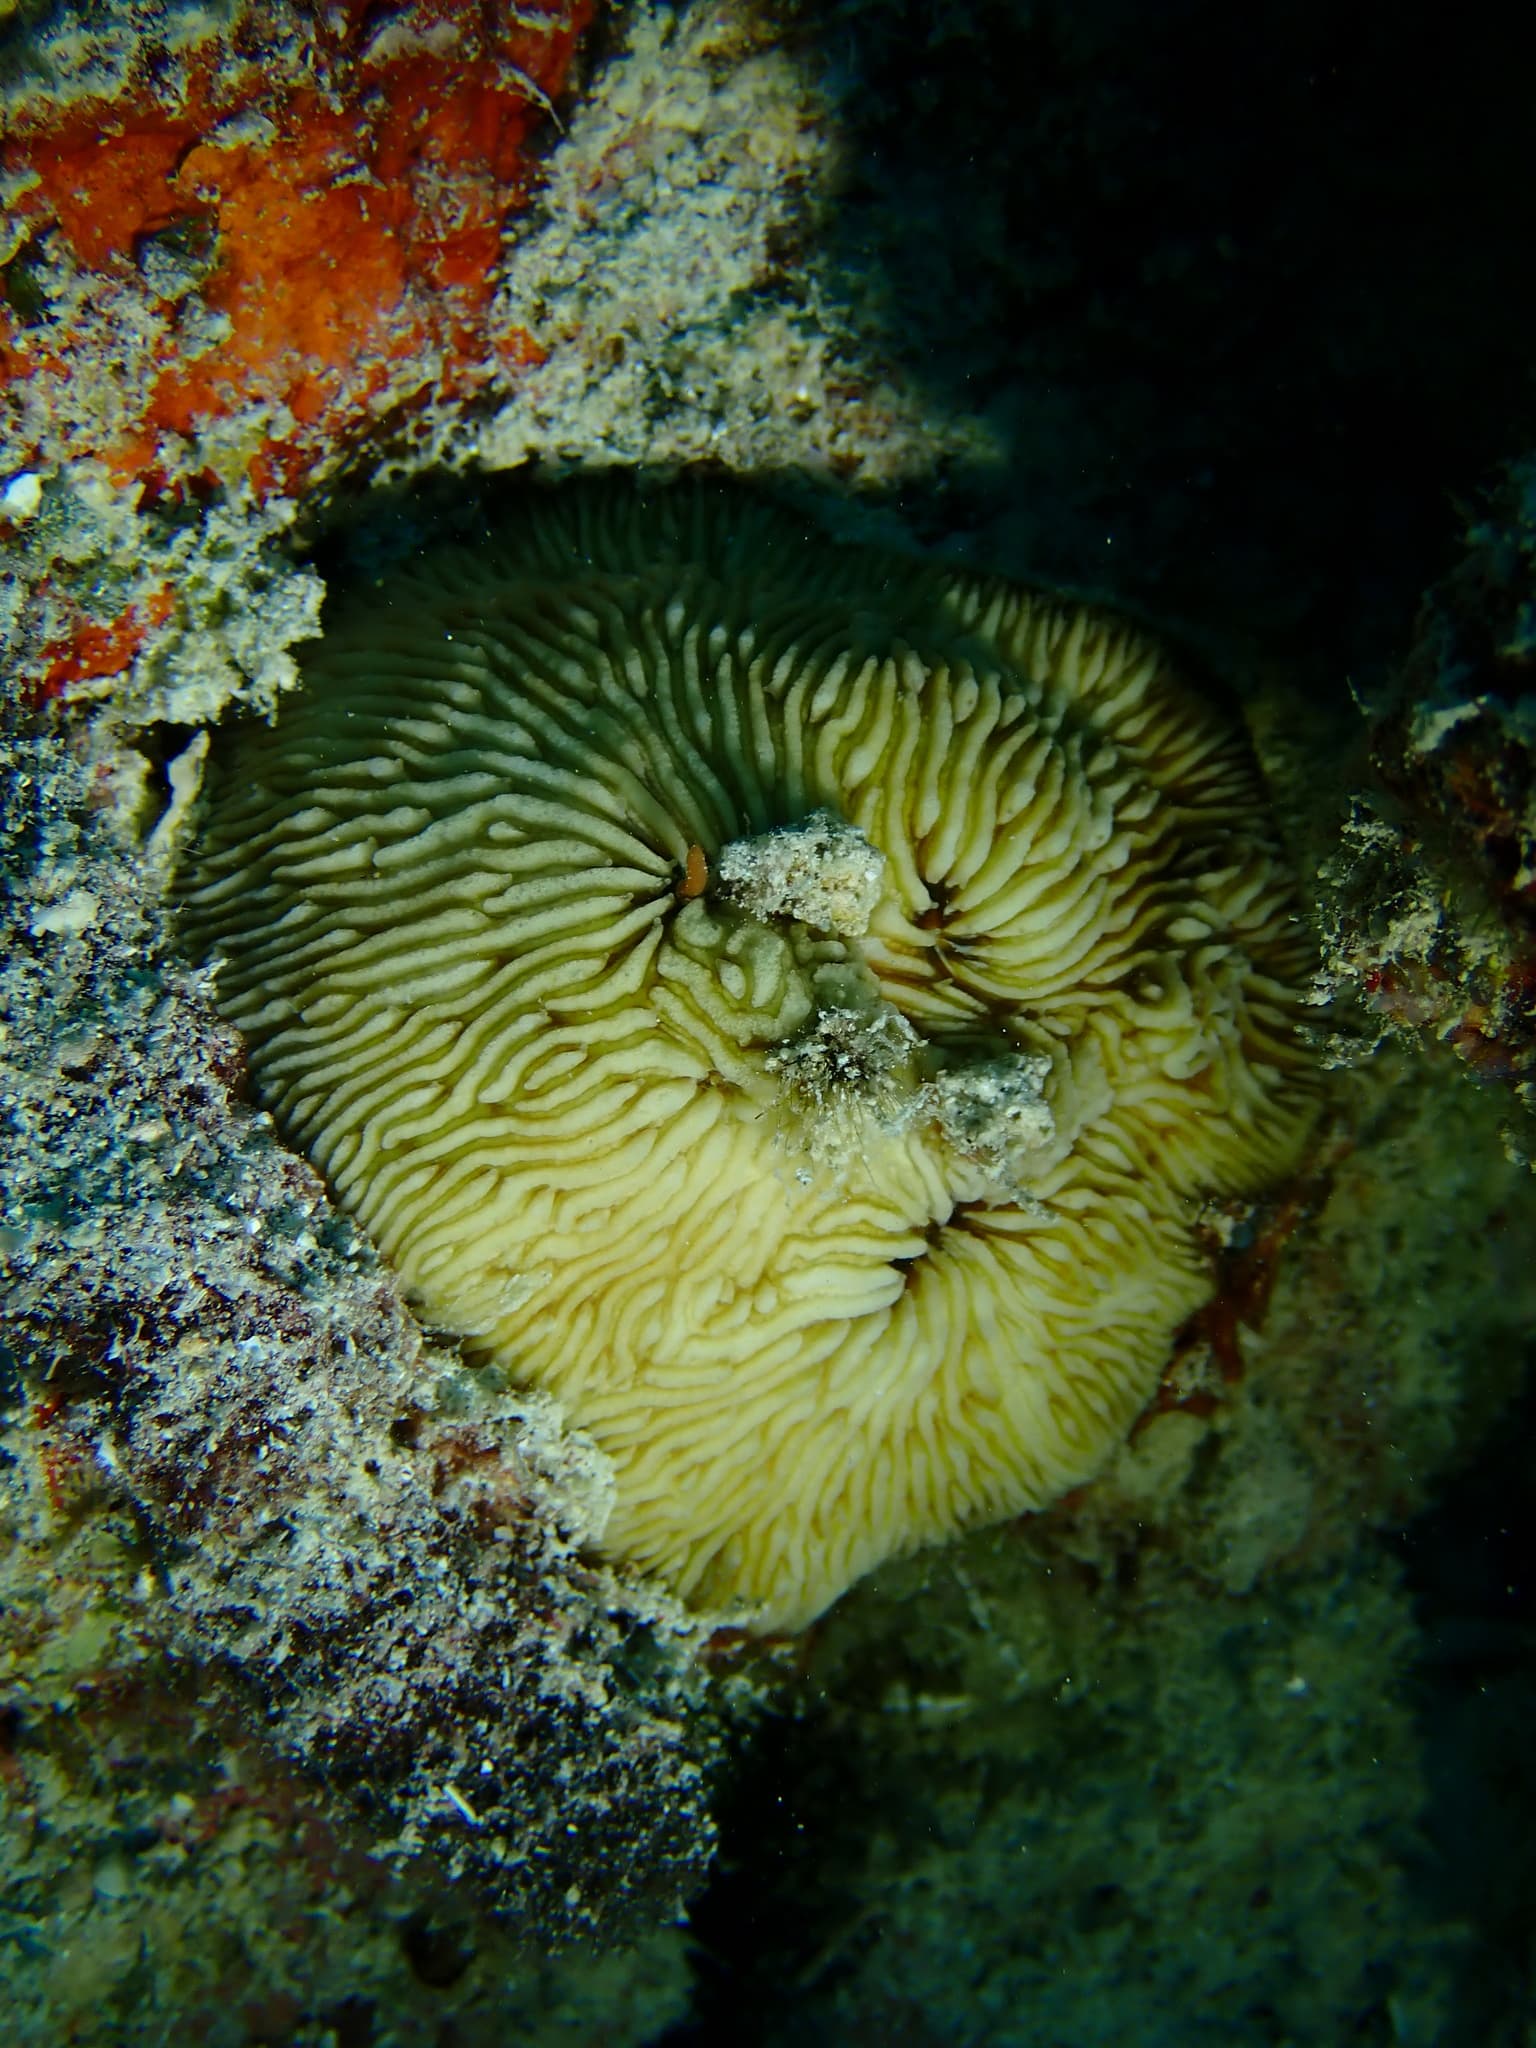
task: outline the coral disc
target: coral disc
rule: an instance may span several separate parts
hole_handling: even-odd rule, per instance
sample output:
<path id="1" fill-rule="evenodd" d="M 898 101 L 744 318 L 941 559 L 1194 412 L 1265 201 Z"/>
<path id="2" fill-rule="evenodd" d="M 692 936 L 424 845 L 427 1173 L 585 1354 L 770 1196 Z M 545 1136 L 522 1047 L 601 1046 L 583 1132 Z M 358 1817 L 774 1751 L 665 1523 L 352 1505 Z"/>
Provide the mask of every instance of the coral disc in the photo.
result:
<path id="1" fill-rule="evenodd" d="M 260 1095 L 394 1262 L 421 1312 L 520 1383 L 548 1390 L 612 1460 L 616 1492 L 605 1545 L 705 1605 L 744 1604 L 759 1628 L 803 1625 L 876 1561 L 920 1543 L 1043 1504 L 1096 1471 L 1150 1396 L 1178 1328 L 1213 1286 L 1193 1225 L 1202 1199 L 1258 1189 L 1297 1164 L 1316 1095 L 1297 1029 L 1306 957 L 1260 783 L 1240 734 L 1124 622 L 1016 586 L 837 545 L 739 492 L 578 490 L 546 495 L 479 547 L 431 552 L 342 608 L 277 721 L 221 734 L 202 831 L 179 880 L 187 937 L 219 964 L 219 1000 L 246 1035 Z"/>

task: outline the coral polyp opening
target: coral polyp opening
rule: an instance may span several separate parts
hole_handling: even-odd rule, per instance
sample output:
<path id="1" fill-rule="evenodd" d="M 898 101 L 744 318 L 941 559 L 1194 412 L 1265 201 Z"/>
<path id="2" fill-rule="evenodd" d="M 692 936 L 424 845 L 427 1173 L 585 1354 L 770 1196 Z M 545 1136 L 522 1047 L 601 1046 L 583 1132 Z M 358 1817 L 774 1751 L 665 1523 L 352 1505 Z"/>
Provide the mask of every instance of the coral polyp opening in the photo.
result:
<path id="1" fill-rule="evenodd" d="M 219 736 L 202 829 L 179 878 L 187 937 L 219 962 L 219 1000 L 246 1035 L 260 1095 L 394 1262 L 420 1311 L 519 1383 L 548 1390 L 612 1460 L 616 1492 L 605 1544 L 701 1605 L 742 1605 L 760 1629 L 801 1626 L 883 1557 L 1048 1502 L 1098 1469 L 1155 1388 L 1177 1328 L 1212 1291 L 1194 1223 L 1202 1201 L 1261 1189 L 1297 1165 L 1316 1099 L 1297 1024 L 1307 961 L 1262 789 L 1241 736 L 1142 635 L 1111 617 L 1001 582 L 840 546 L 734 491 L 552 493 L 477 548 L 432 552 L 341 609 L 276 722 Z"/>

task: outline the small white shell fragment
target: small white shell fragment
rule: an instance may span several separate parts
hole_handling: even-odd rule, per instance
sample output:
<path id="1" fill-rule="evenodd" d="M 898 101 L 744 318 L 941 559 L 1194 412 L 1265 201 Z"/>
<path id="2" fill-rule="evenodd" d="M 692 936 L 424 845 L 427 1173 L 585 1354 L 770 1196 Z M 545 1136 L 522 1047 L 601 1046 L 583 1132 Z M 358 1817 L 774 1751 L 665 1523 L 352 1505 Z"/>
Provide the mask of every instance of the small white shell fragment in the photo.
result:
<path id="1" fill-rule="evenodd" d="M 76 935 L 90 928 L 95 922 L 101 908 L 100 898 L 91 890 L 76 887 L 57 902 L 41 907 L 33 913 L 28 927 L 33 936 L 53 935 Z"/>
<path id="2" fill-rule="evenodd" d="M 34 517 L 40 506 L 42 498 L 43 478 L 38 471 L 22 471 L 11 478 L 0 493 L 0 515 L 15 523 L 24 523 Z"/>

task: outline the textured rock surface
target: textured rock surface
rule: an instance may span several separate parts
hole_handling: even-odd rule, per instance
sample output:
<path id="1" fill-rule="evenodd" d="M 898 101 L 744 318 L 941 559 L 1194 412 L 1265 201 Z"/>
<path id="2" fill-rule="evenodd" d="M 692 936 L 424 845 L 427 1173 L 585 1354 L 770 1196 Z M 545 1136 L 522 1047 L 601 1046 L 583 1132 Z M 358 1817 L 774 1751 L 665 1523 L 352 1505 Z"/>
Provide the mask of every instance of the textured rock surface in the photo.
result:
<path id="1" fill-rule="evenodd" d="M 3 1056 L 7 1159 L 3 1249 L 13 1385 L 9 1455 L 34 1474 L 34 1510 L 64 1538 L 74 1514 L 110 1508 L 141 1552 L 138 1622 L 198 1662 L 313 1782 L 370 1853 L 396 1863 L 421 1851 L 476 1897 L 548 1936 L 632 1926 L 673 1910 L 710 1849 L 699 1764 L 679 1724 L 686 1690 L 680 1615 L 581 1566 L 578 1551 L 604 1494 L 601 1469 L 533 1410 L 482 1390 L 447 1357 L 431 1355 L 368 1247 L 330 1216 L 321 1186 L 230 1093 L 241 1058 L 191 974 L 163 967 L 153 874 L 84 824 L 109 793 L 52 744 L 13 744 L 6 761 L 11 792 Z"/>

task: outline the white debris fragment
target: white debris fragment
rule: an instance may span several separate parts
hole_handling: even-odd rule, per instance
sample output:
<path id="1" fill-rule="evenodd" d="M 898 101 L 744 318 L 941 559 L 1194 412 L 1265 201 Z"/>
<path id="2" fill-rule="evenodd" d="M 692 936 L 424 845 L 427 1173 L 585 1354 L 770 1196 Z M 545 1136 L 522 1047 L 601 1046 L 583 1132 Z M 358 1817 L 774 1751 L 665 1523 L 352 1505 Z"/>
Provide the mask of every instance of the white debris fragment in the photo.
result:
<path id="1" fill-rule="evenodd" d="M 445 1782 L 440 1788 L 444 1797 L 469 1826 L 478 1827 L 482 1824 L 481 1817 L 451 1782 Z"/>
<path id="2" fill-rule="evenodd" d="M 1447 706 L 1420 706 L 1415 712 L 1409 739 L 1410 752 L 1424 754 L 1433 752 L 1450 732 L 1463 723 L 1475 720 L 1483 714 L 1485 706 L 1481 700 L 1469 699 Z"/>
<path id="3" fill-rule="evenodd" d="M 77 935 L 92 927 L 100 913 L 101 899 L 93 892 L 84 888 L 74 888 L 59 900 L 34 911 L 29 922 L 29 930 L 33 936 L 53 935 Z"/>
<path id="4" fill-rule="evenodd" d="M 169 762 L 166 772 L 171 799 L 145 846 L 145 858 L 152 863 L 169 861 L 178 850 L 187 821 L 200 791 L 210 742 L 208 730 L 198 730 L 184 749 Z"/>
<path id="5" fill-rule="evenodd" d="M 43 478 L 38 471 L 22 471 L 11 478 L 0 495 L 0 515 L 15 523 L 24 523 L 36 515 L 42 500 Z"/>
<path id="6" fill-rule="evenodd" d="M 729 843 L 721 851 L 715 868 L 718 892 L 756 917 L 788 916 L 814 929 L 848 939 L 866 933 L 883 885 L 885 857 L 859 830 L 828 811 L 818 811 L 798 825 Z"/>

